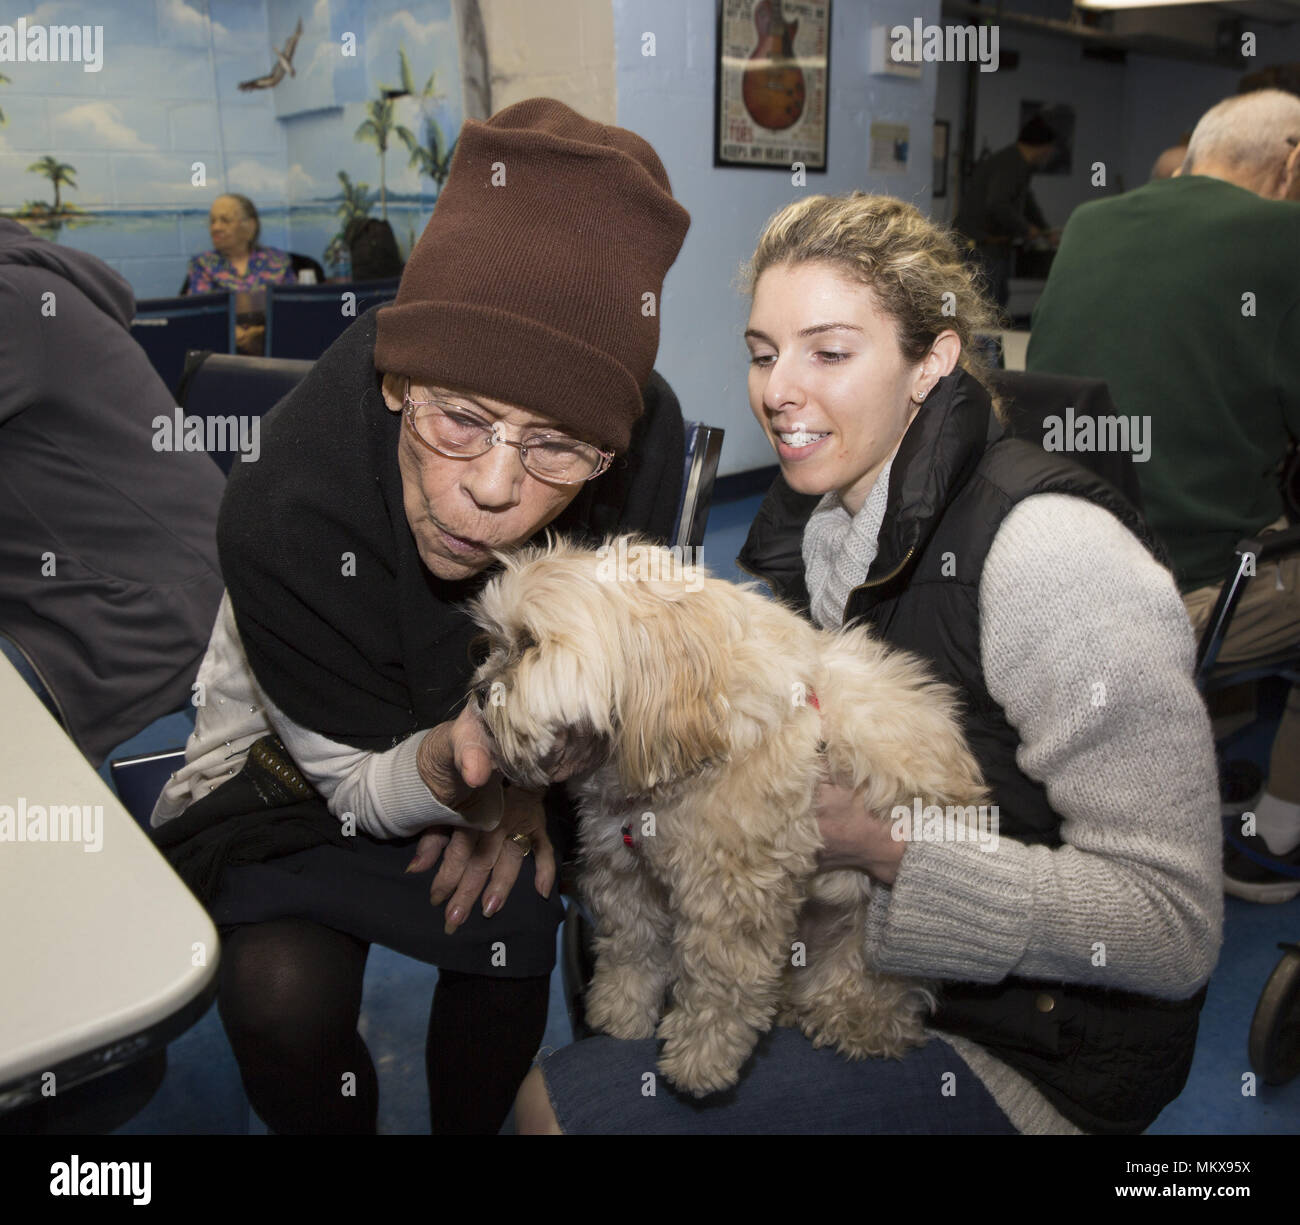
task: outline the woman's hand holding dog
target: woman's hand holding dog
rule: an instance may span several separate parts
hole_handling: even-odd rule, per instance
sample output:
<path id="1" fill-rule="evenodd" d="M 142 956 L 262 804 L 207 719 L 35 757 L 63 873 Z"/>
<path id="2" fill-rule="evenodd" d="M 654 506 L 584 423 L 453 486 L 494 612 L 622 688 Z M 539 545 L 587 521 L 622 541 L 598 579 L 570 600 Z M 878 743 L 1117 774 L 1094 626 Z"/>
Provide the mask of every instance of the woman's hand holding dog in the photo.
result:
<path id="1" fill-rule="evenodd" d="M 468 702 L 454 722 L 445 722 L 430 730 L 421 743 L 417 759 L 417 767 L 422 779 L 436 798 L 447 807 L 458 808 L 473 790 L 485 786 L 490 780 L 493 771 L 490 735 L 472 704 Z"/>
<path id="2" fill-rule="evenodd" d="M 435 907 L 450 898 L 445 917 L 445 931 L 451 935 L 464 921 L 470 907 L 488 886 L 483 911 L 489 917 L 499 910 L 514 884 L 525 854 L 514 836 L 526 835 L 536 860 L 535 885 L 542 897 L 548 897 L 557 875 L 554 852 L 548 837 L 541 794 L 513 787 L 505 789 L 502 819 L 492 831 L 434 827 L 421 837 L 407 872 L 422 872 L 443 859 L 431 886 L 430 899 Z M 436 797 L 449 807 L 459 808 L 493 777 L 490 736 L 471 703 L 455 721 L 442 724 L 427 733 L 419 751 L 418 766 L 422 779 Z"/>
<path id="3" fill-rule="evenodd" d="M 862 803 L 850 788 L 822 782 L 816 792 L 816 812 L 824 844 L 819 856 L 819 870 L 824 872 L 847 869 L 860 869 L 885 884 L 894 884 L 907 842 L 894 839 L 890 824 L 866 812 Z"/>

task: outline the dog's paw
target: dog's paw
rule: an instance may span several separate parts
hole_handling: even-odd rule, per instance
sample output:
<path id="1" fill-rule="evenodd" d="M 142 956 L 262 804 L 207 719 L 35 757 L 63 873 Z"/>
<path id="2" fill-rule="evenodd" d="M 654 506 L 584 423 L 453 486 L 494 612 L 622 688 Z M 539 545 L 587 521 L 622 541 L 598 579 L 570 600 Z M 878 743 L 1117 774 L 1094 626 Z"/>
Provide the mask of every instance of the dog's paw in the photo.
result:
<path id="1" fill-rule="evenodd" d="M 740 1072 L 758 1040 L 757 1032 L 733 1017 L 691 1016 L 679 1007 L 670 1011 L 659 1026 L 658 1037 L 665 1042 L 658 1067 L 676 1089 L 700 1097 L 729 1089 L 738 1082 Z"/>
<path id="2" fill-rule="evenodd" d="M 831 1010 L 814 1008 L 800 1018 L 800 1027 L 816 1048 L 832 1044 L 842 1056 L 854 1060 L 873 1058 L 902 1058 L 908 1051 L 927 1043 L 922 1015 L 919 1010 L 883 1009 L 877 1006 L 846 1010 L 842 1005 Z"/>
<path id="3" fill-rule="evenodd" d="M 615 976 L 602 976 L 598 974 L 593 980 L 585 1002 L 586 1021 L 595 1029 L 618 1039 L 629 1040 L 650 1038 L 654 1036 L 658 1019 L 658 1011 L 628 991 L 628 985 Z"/>
<path id="4" fill-rule="evenodd" d="M 701 1050 L 701 1043 L 679 1038 L 666 1043 L 657 1065 L 659 1070 L 677 1090 L 699 1098 L 731 1088 L 739 1081 L 739 1065 L 721 1067 L 712 1061 L 712 1057 Z"/>

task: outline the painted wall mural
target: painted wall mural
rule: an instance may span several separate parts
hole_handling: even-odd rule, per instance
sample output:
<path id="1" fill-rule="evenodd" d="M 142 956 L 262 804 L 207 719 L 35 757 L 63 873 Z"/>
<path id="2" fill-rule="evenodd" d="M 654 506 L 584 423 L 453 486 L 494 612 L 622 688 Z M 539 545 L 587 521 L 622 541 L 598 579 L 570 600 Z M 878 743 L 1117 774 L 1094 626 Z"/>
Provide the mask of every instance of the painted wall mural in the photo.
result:
<path id="1" fill-rule="evenodd" d="M 312 256 L 333 276 L 348 271 L 343 229 L 356 216 L 385 217 L 405 254 L 422 230 L 445 180 L 463 116 L 457 28 L 450 0 L 47 0 L 23 18 L 6 18 L 13 31 L 76 25 L 102 29 L 98 71 L 81 61 L 30 58 L 0 63 L 0 214 L 16 217 L 47 238 L 94 253 L 124 273 L 141 298 L 175 294 L 190 256 L 208 249 L 207 212 L 214 198 L 230 190 L 248 195 L 260 209 L 263 243 Z"/>

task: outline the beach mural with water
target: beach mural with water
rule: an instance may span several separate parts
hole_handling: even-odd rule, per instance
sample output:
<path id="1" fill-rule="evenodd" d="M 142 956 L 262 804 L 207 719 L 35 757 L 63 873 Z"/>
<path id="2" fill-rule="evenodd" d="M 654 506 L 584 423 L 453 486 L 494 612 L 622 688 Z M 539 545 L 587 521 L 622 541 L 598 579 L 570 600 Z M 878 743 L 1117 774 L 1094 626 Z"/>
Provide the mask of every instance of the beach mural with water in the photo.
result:
<path id="1" fill-rule="evenodd" d="M 463 117 L 457 33 L 450 0 L 52 0 L 7 23 L 35 50 L 31 31 L 78 25 L 101 30 L 98 69 L 50 54 L 0 63 L 0 214 L 18 219 L 46 238 L 99 256 L 126 276 L 140 299 L 177 294 L 190 257 L 211 247 L 206 221 L 211 201 L 228 190 L 248 195 L 260 210 L 263 243 L 313 257 L 332 275 L 346 275 L 349 265 L 341 231 L 354 215 L 387 218 L 405 256 L 427 222 L 446 174 Z"/>

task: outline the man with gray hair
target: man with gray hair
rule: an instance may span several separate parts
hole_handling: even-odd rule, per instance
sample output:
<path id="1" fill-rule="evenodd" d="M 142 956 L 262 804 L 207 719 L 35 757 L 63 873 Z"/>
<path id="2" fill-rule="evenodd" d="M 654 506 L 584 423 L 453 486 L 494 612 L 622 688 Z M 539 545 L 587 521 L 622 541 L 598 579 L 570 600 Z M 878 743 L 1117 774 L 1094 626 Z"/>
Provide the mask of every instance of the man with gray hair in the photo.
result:
<path id="1" fill-rule="evenodd" d="M 1278 475 L 1290 441 L 1300 435 L 1300 276 L 1300 97 L 1266 88 L 1227 99 L 1208 110 L 1194 129 L 1183 164 L 1173 177 L 1082 206 L 1071 216 L 1033 322 L 1026 369 L 1104 378 L 1121 415 L 1144 417 L 1150 450 L 1148 461 L 1135 464 L 1148 520 L 1169 551 L 1175 576 L 1196 631 L 1202 632 L 1242 538 L 1286 523 Z M 1256 834 L 1243 840 L 1251 855 L 1229 848 L 1225 858 L 1226 889 L 1234 895 L 1261 902 L 1287 901 L 1300 891 L 1300 696 L 1293 687 L 1274 746 L 1268 782 L 1254 805 Z M 1265 656 L 1300 641 L 1300 561 L 1261 565 L 1248 586 L 1219 659 L 1226 664 Z"/>
<path id="2" fill-rule="evenodd" d="M 1269 199 L 1295 199 L 1300 192 L 1300 177 L 1297 173 L 1297 156 L 1300 151 L 1300 97 L 1270 88 L 1228 98 L 1208 110 L 1194 129 L 1179 174 L 1213 176 Z"/>

